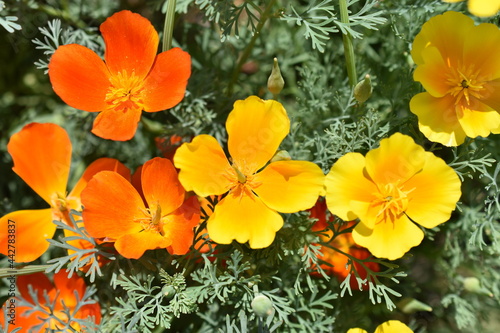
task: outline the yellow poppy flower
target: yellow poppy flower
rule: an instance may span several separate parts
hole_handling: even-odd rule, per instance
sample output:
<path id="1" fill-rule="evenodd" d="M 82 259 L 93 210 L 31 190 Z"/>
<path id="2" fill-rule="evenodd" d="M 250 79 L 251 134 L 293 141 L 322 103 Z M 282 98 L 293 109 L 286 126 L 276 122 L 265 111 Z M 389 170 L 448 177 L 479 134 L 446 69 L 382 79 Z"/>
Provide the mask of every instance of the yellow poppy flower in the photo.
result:
<path id="1" fill-rule="evenodd" d="M 424 233 L 418 225 L 428 228 L 433 228 L 449 219 L 461 194 L 460 188 L 461 183 L 455 171 L 442 160 L 415 143 L 411 137 L 398 133 L 380 141 L 380 147 L 367 153 L 365 157 L 358 153 L 349 153 L 340 158 L 333 166 L 326 177 L 326 200 L 329 211 L 347 222 L 359 218 L 359 222 L 351 234 L 357 244 L 367 248 L 375 256 L 392 260 L 402 257 L 410 248 L 419 245 L 423 239 Z"/>
<path id="2" fill-rule="evenodd" d="M 375 331 L 374 333 L 413 333 L 413 332 L 408 326 L 401 322 L 397 320 L 392 320 L 385 322 L 378 326 Z M 355 328 L 348 330 L 347 333 L 368 333 L 366 330 L 358 328 Z"/>
<path id="3" fill-rule="evenodd" d="M 500 8 L 500 0 L 468 0 L 468 8 L 471 13 L 476 16 L 483 17 L 487 17 L 491 16 L 496 15 Z M 453 3 L 462 1 L 464 0 L 443 0 L 444 2 Z"/>
<path id="4" fill-rule="evenodd" d="M 418 116 L 420 130 L 429 140 L 449 146 L 456 146 L 464 142 L 465 137 L 487 136 L 491 133 L 500 133 L 500 92 L 500 60 L 497 56 L 500 52 L 500 29 L 495 25 L 485 23 L 475 26 L 472 19 L 460 13 L 450 11 L 432 18 L 423 25 L 422 29 L 414 40 L 411 55 L 417 66 L 414 73 L 414 79 L 422 84 L 426 91 L 413 97 L 410 102 L 410 110 Z"/>
<path id="5" fill-rule="evenodd" d="M 190 143 L 184 143 L 177 151 L 174 157 L 174 164 L 179 170 L 179 180 L 187 191 L 193 191 L 200 196 L 228 194 L 216 206 L 214 211 L 207 222 L 207 230 L 214 243 L 229 244 L 233 240 L 242 243 L 249 241 L 250 248 L 265 248 L 273 242 L 276 233 L 283 225 L 283 219 L 278 212 L 291 213 L 312 207 L 323 190 L 324 174 L 315 163 L 304 161 L 281 160 L 268 163 L 276 152 L 280 144 L 289 132 L 290 122 L 284 107 L 276 101 L 265 101 L 255 96 L 251 96 L 245 100 L 236 101 L 226 123 L 228 135 L 228 151 L 231 157 L 229 160 L 215 138 L 209 135 L 199 135 Z"/>

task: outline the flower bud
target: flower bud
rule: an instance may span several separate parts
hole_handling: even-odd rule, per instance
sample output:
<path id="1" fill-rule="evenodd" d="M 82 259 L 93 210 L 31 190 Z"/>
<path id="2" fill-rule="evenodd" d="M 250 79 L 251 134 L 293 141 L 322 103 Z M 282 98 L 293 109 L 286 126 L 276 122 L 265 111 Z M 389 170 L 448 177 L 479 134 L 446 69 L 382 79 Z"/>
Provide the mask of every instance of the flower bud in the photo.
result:
<path id="1" fill-rule="evenodd" d="M 256 315 L 260 317 L 265 317 L 269 316 L 273 314 L 274 310 L 272 302 L 267 296 L 260 294 L 255 297 L 251 303 L 251 306 Z"/>
<path id="2" fill-rule="evenodd" d="M 277 96 L 282 90 L 284 86 L 284 80 L 281 74 L 277 58 L 274 58 L 274 62 L 272 71 L 267 83 L 268 90 L 275 96 Z"/>
<path id="3" fill-rule="evenodd" d="M 411 314 L 419 311 L 423 311 L 432 312 L 432 307 L 413 298 L 406 298 L 398 302 L 397 306 L 403 313 L 407 314 Z"/>
<path id="4" fill-rule="evenodd" d="M 165 285 L 162 289 L 162 293 L 165 295 L 167 299 L 171 299 L 176 293 L 176 289 L 173 286 L 169 285 Z"/>
<path id="5" fill-rule="evenodd" d="M 282 161 L 286 161 L 291 160 L 291 157 L 289 153 L 285 150 L 278 150 L 272 158 L 270 162 Z"/>
<path id="6" fill-rule="evenodd" d="M 480 295 L 484 295 L 488 296 L 493 297 L 493 294 L 488 290 L 482 287 L 479 280 L 475 277 L 467 277 L 463 279 L 463 283 L 464 289 L 470 292 L 475 293 Z"/>
<path id="7" fill-rule="evenodd" d="M 372 88 L 370 75 L 366 73 L 364 80 L 360 81 L 354 88 L 354 98 L 360 103 L 364 103 L 371 96 L 372 92 Z"/>

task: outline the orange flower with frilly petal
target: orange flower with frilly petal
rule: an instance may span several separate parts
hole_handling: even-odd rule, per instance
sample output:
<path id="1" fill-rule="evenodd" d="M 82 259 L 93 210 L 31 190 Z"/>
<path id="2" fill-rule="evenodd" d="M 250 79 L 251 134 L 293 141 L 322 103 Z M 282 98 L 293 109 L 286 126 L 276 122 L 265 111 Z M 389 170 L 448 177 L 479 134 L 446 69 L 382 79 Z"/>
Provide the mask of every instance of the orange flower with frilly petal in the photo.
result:
<path id="1" fill-rule="evenodd" d="M 49 64 L 49 76 L 54 90 L 64 102 L 75 108 L 91 112 L 100 112 L 94 122 L 92 133 L 103 138 L 122 141 L 131 139 L 134 135 L 143 110 L 147 112 L 155 112 L 171 108 L 176 105 L 183 99 L 188 79 L 191 73 L 191 60 L 189 54 L 177 48 L 157 54 L 159 39 L 158 34 L 147 19 L 129 11 L 121 11 L 108 18 L 100 27 L 106 47 L 104 61 L 93 51 L 83 46 L 76 44 L 60 46 L 53 55 Z"/>
<path id="2" fill-rule="evenodd" d="M 99 238 L 115 239 L 115 248 L 123 257 L 136 259 L 140 258 L 146 250 L 165 248 L 172 254 L 185 254 L 193 243 L 193 229 L 199 222 L 199 203 L 195 196 L 185 199 L 185 191 L 178 179 L 176 170 L 170 161 L 164 158 L 154 158 L 142 165 L 141 184 L 145 202 L 139 193 L 129 181 L 117 173 L 109 171 L 100 172 L 94 176 L 82 193 L 82 201 L 84 208 L 82 216 L 87 230 L 92 237 Z"/>
<path id="3" fill-rule="evenodd" d="M 13 170 L 41 197 L 49 204 L 51 208 L 34 210 L 24 210 L 12 212 L 0 218 L 0 253 L 7 255 L 9 237 L 7 225 L 14 220 L 16 233 L 15 241 L 16 255 L 14 259 L 18 262 L 30 262 L 41 256 L 49 248 L 49 243 L 46 239 L 52 238 L 57 226 L 51 221 L 61 220 L 70 225 L 69 213 L 71 209 L 79 210 L 81 208 L 80 193 L 94 173 L 103 170 L 115 170 L 123 174 L 127 173 L 128 169 L 117 160 L 106 158 L 99 159 L 90 165 L 68 195 L 66 191 L 70 167 L 72 148 L 71 142 L 68 135 L 64 129 L 57 125 L 49 123 L 44 124 L 32 123 L 25 126 L 22 130 L 11 137 L 7 147 L 8 151 L 12 157 L 14 164 Z"/>
<path id="4" fill-rule="evenodd" d="M 234 108 L 229 115 L 226 124 L 228 135 L 228 149 L 231 156 L 229 161 L 222 148 L 215 138 L 209 135 L 198 135 L 189 143 L 184 143 L 177 151 L 174 157 L 175 166 L 180 169 L 179 178 L 185 188 L 203 197 L 227 194 L 216 206 L 214 211 L 207 221 L 208 234 L 215 243 L 228 244 L 235 240 L 241 243 L 249 242 L 250 248 L 265 248 L 273 242 L 276 233 L 283 225 L 283 217 L 277 212 L 292 213 L 312 207 L 323 190 L 324 173 L 316 164 L 306 161 L 283 160 L 270 162 L 282 141 L 289 132 L 290 122 L 285 109 L 280 103 L 272 100 L 265 101 L 255 96 L 251 96 L 245 100 L 234 102 Z"/>
<path id="5" fill-rule="evenodd" d="M 17 287 L 22 298 L 32 304 L 41 307 L 47 311 L 36 311 L 28 313 L 33 307 L 19 305 L 19 299 L 14 299 L 16 307 L 15 325 L 9 325 L 9 329 L 22 328 L 17 333 L 32 332 L 36 327 L 38 332 L 44 332 L 47 330 L 57 330 L 63 327 L 67 323 L 69 318 L 65 310 L 69 310 L 74 319 L 91 319 L 95 324 L 99 324 L 101 319 L 100 306 L 97 302 L 92 304 L 88 304 L 76 309 L 77 301 L 75 297 L 75 290 L 80 301 L 84 295 L 87 287 L 85 284 L 85 280 L 74 273 L 70 279 L 65 271 L 62 270 L 54 275 L 54 284 L 49 280 L 45 274 L 41 273 L 17 276 Z M 54 310 L 53 315 L 59 320 L 53 319 L 48 320 L 50 311 L 49 307 L 44 296 L 45 291 L 50 301 L 50 307 Z M 70 325 L 75 333 L 81 331 L 80 325 L 76 322 L 71 322 Z M 37 304 L 30 295 L 28 285 L 31 285 L 37 296 Z M 0 322 L 5 328 L 4 316 L 0 316 Z"/>

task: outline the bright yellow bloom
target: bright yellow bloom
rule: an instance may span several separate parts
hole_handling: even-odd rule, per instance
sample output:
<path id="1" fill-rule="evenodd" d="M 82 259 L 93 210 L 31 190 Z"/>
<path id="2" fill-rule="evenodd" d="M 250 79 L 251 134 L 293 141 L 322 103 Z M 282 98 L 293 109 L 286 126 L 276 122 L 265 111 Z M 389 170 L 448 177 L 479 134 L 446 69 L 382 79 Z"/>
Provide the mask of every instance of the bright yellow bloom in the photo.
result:
<path id="1" fill-rule="evenodd" d="M 426 91 L 413 97 L 410 103 L 410 110 L 419 117 L 419 128 L 429 140 L 449 146 L 456 146 L 464 142 L 465 137 L 487 136 L 491 133 L 500 133 L 500 97 L 500 30 L 497 26 L 485 23 L 475 26 L 472 19 L 460 13 L 454 12 L 448 12 L 435 16 L 425 23 L 414 41 L 411 54 L 417 66 L 414 73 L 414 79 L 422 84 Z"/>
<path id="2" fill-rule="evenodd" d="M 401 322 L 397 320 L 392 320 L 385 322 L 378 326 L 375 331 L 374 333 L 413 333 L 413 332 L 408 326 Z M 355 328 L 348 330 L 347 333 L 368 333 L 366 330 L 358 328 Z"/>
<path id="3" fill-rule="evenodd" d="M 496 15 L 500 8 L 500 0 L 468 0 L 468 8 L 471 13 L 476 16 L 483 17 L 487 17 L 491 16 Z M 464 0 L 443 0 L 444 2 L 453 3 L 462 1 Z"/>
<path id="4" fill-rule="evenodd" d="M 449 219 L 461 194 L 460 188 L 461 183 L 455 171 L 442 160 L 415 143 L 411 137 L 398 133 L 380 141 L 380 147 L 367 153 L 365 157 L 358 153 L 349 153 L 340 158 L 333 166 L 326 177 L 326 200 L 329 211 L 347 222 L 359 218 L 359 222 L 353 231 L 353 238 L 356 243 L 367 248 L 375 256 L 392 260 L 402 257 L 410 248 L 419 245 L 425 236 L 418 224 L 426 228 L 433 228 Z"/>
<path id="5" fill-rule="evenodd" d="M 207 230 L 212 240 L 217 243 L 228 244 L 235 240 L 241 243 L 249 242 L 251 248 L 265 248 L 273 242 L 276 233 L 283 225 L 283 219 L 278 212 L 291 213 L 312 207 L 323 190 L 324 174 L 316 164 L 305 161 L 282 160 L 268 163 L 276 152 L 280 144 L 289 132 L 290 122 L 284 107 L 276 101 L 264 101 L 254 95 L 244 100 L 236 101 L 226 123 L 228 135 L 228 151 L 231 157 L 229 160 L 215 138 L 209 135 L 199 135 L 190 143 L 184 143 L 177 151 L 174 157 L 174 165 L 180 169 L 179 180 L 187 191 L 193 191 L 200 196 L 228 194 L 216 206 L 214 211 L 207 222 Z"/>

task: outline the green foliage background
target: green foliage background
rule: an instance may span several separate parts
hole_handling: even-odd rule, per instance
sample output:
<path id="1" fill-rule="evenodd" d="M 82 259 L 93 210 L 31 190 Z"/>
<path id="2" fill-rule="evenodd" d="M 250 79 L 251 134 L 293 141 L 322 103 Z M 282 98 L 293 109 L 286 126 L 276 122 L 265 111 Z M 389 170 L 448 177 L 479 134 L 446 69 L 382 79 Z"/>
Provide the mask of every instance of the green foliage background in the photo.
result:
<path id="1" fill-rule="evenodd" d="M 286 215 L 286 224 L 270 248 L 252 251 L 245 245 L 216 246 L 216 253 L 202 254 L 196 251 L 183 257 L 172 257 L 162 250 L 149 251 L 141 260 L 116 259 L 102 269 L 102 276 L 85 277 L 93 287 L 88 296 L 99 300 L 105 312 L 102 325 L 88 329 L 106 332 L 161 332 L 166 329 L 175 332 L 344 332 L 353 327 L 362 327 L 370 332 L 383 321 L 396 318 L 406 323 L 416 332 L 497 332 L 500 313 L 500 212 L 498 176 L 499 170 L 500 140 L 498 135 L 468 140 L 459 148 L 449 148 L 427 141 L 418 130 L 416 117 L 409 112 L 409 99 L 423 89 L 412 78 L 413 64 L 409 54 L 413 39 L 427 19 L 448 10 L 467 12 L 465 3 L 447 4 L 437 0 L 349 0 L 350 20 L 348 26 L 340 21 L 338 1 L 267 0 L 238 1 L 220 0 L 177 0 L 174 43 L 192 55 L 193 71 L 185 100 L 170 111 L 145 114 L 135 138 L 128 142 L 113 142 L 93 136 L 90 132 L 94 115 L 66 106 L 52 90 L 45 71 L 50 55 L 58 45 L 74 42 L 85 45 L 102 54 L 104 46 L 97 27 L 111 14 L 122 9 L 129 9 L 150 19 L 161 34 L 167 3 L 161 0 L 84 1 L 78 0 L 54 1 L 14 0 L 0 3 L 0 157 L 0 214 L 27 208 L 46 208 L 45 203 L 11 171 L 12 161 L 6 149 L 9 137 L 29 122 L 55 122 L 67 130 L 74 145 L 70 188 L 88 164 L 99 157 L 115 157 L 133 169 L 159 153 L 154 138 L 180 134 L 187 140 L 193 135 L 207 133 L 225 141 L 224 123 L 234 101 L 252 95 L 273 98 L 265 88 L 274 57 L 278 58 L 286 86 L 279 98 L 292 118 L 292 131 L 282 146 L 293 158 L 314 161 L 326 172 L 336 160 L 347 152 L 365 152 L 378 146 L 380 139 L 396 132 L 408 133 L 419 144 L 446 160 L 459 174 L 463 181 L 461 201 L 451 220 L 438 228 L 426 231 L 426 240 L 402 259 L 392 262 L 379 260 L 383 270 L 374 276 L 378 282 L 367 291 L 351 291 L 348 283 L 308 274 L 314 269 L 317 234 L 309 230 L 313 222 L 306 213 Z M 358 80 L 370 73 L 373 84 L 373 95 L 365 104 L 359 104 L 353 99 L 344 58 L 343 33 L 352 35 Z M 55 258 L 49 271 L 68 263 L 61 232 L 57 233 L 52 249 L 33 264 L 44 264 Z M 268 296 L 274 302 L 274 315 L 264 319 L 256 317 L 249 304 L 258 293 Z M 431 306 L 433 312 L 419 311 L 406 312 L 400 302 L 407 298 L 414 298 Z M 468 277 L 478 278 L 482 288 L 473 292 L 465 290 L 464 279 Z M 498 24 L 498 16 L 475 21 Z M 4 280 L 0 293 L 6 299 L 6 284 Z"/>

